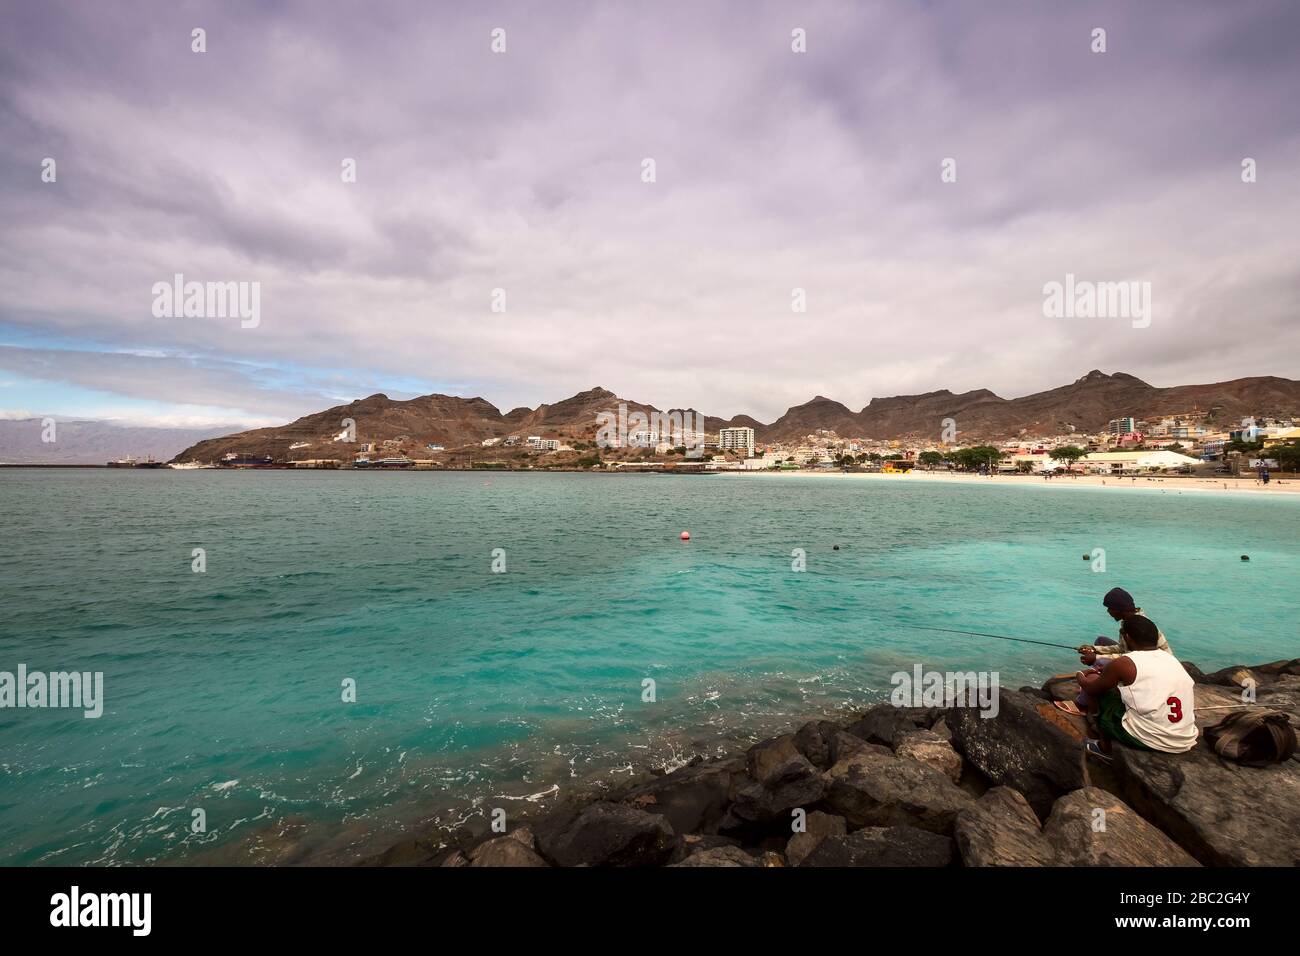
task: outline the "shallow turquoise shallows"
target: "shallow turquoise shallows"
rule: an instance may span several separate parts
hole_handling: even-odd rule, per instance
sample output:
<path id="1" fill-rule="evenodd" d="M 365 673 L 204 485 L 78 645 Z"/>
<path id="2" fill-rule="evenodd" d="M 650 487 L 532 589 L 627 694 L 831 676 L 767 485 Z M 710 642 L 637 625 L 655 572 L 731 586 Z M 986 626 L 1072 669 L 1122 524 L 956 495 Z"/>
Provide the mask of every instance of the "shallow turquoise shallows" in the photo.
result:
<path id="1" fill-rule="evenodd" d="M 1099 600 L 1114 585 L 1131 589 L 1182 658 L 1206 668 L 1300 656 L 1294 625 L 1300 566 L 1300 499 L 1186 492 L 869 480 L 850 477 L 43 470 L 7 470 L 0 477 L 0 671 L 103 671 L 105 704 L 99 720 L 68 710 L 0 709 L 0 863 L 342 862 L 372 853 L 417 831 L 474 821 L 497 806 L 511 813 L 564 791 L 737 746 L 808 716 L 884 698 L 893 673 L 913 668 L 996 671 L 1013 688 L 1077 666 L 1077 655 L 1045 647 L 905 629 L 902 622 L 1002 633 L 1073 644 L 1116 633 Z M 192 571 L 194 548 L 206 551 L 206 572 Z M 1104 573 L 1081 556 L 1105 549 Z M 806 552 L 807 571 L 792 571 L 795 548 Z M 343 702 L 345 679 L 355 680 L 356 703 Z M 493 573 L 494 548 L 504 552 L 505 573 Z M 206 831 L 192 832 L 195 810 L 205 811 Z M 655 701 L 643 700 L 646 679 L 655 681 Z"/>

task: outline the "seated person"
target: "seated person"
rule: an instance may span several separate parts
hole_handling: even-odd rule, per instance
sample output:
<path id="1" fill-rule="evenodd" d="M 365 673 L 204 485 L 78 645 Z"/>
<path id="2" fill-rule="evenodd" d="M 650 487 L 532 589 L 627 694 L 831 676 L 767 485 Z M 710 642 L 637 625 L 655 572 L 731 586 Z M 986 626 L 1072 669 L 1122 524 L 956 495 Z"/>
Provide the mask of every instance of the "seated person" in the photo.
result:
<path id="1" fill-rule="evenodd" d="M 1136 615 L 1123 620 L 1120 632 L 1124 653 L 1112 661 L 1102 670 L 1081 671 L 1077 676 L 1082 690 L 1097 701 L 1101 738 L 1086 740 L 1087 752 L 1108 761 L 1114 741 L 1134 748 L 1173 753 L 1187 752 L 1196 745 L 1198 732 L 1194 719 L 1194 685 L 1190 676 L 1173 654 L 1158 647 L 1159 629 L 1147 617 Z"/>
<path id="2" fill-rule="evenodd" d="M 1078 648 L 1082 662 L 1099 671 L 1123 653 L 1124 649 L 1120 643 L 1102 635 L 1095 645 L 1084 645 Z M 1121 623 L 1134 616 L 1145 616 L 1141 608 L 1137 607 L 1131 593 L 1117 587 L 1110 590 L 1103 598 L 1103 604 L 1111 618 Z M 1080 716 L 1092 710 L 1095 702 L 1090 699 L 1086 692 L 1080 691 L 1074 701 L 1056 701 L 1054 706 L 1075 716 Z M 1159 649 L 1173 653 L 1164 635 L 1157 627 Z"/>

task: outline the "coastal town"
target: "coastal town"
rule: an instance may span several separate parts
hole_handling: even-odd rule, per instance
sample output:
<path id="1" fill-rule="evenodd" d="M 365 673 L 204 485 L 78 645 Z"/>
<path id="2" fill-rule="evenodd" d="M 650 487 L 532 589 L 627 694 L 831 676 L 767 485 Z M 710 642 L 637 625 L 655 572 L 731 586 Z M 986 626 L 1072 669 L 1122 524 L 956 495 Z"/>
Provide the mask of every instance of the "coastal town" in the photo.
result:
<path id="1" fill-rule="evenodd" d="M 548 434 L 514 434 L 487 438 L 470 445 L 451 447 L 435 442 L 417 442 L 409 436 L 367 440 L 346 430 L 314 441 L 293 442 L 284 457 L 227 452 L 217 464 L 173 463 L 174 468 L 217 467 L 233 468 L 646 471 L 661 472 L 857 471 L 890 474 L 941 470 L 1016 475 L 1086 474 L 1091 475 L 1173 474 L 1208 475 L 1296 472 L 1300 459 L 1300 420 L 1296 418 L 1247 417 L 1230 426 L 1216 425 L 1204 412 L 1194 411 L 1147 420 L 1119 414 L 1100 432 L 1032 435 L 975 444 L 918 437 L 887 439 L 843 435 L 821 428 L 794 441 L 759 441 L 752 426 L 724 427 L 713 432 L 691 427 L 675 412 L 628 433 L 602 437 L 571 427 Z"/>

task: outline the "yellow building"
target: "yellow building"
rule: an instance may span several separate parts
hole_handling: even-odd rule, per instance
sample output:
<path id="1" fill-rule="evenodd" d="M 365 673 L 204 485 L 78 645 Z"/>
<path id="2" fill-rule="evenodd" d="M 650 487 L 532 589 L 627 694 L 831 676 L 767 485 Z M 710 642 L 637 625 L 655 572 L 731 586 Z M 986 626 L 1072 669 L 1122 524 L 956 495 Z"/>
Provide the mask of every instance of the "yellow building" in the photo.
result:
<path id="1" fill-rule="evenodd" d="M 1284 445 L 1294 441 L 1300 440 L 1300 427 L 1284 430 L 1274 435 L 1268 436 L 1263 438 L 1263 448 L 1271 448 L 1280 445 Z"/>

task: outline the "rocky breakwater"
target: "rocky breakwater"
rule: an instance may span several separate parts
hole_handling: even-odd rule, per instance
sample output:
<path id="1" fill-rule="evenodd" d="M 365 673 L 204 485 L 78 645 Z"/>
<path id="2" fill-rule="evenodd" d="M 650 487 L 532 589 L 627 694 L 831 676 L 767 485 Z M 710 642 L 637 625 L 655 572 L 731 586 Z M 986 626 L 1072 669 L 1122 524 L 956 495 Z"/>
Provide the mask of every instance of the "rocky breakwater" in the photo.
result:
<path id="1" fill-rule="evenodd" d="M 874 707 L 841 720 L 816 720 L 727 758 L 701 759 L 674 772 L 628 784 L 594 799 L 556 806 L 487 839 L 433 852 L 418 840 L 394 849 L 375 862 L 444 866 L 741 866 L 1211 866 L 1300 864 L 1300 760 L 1256 769 L 1221 761 L 1203 740 L 1191 753 L 1175 756 L 1117 748 L 1113 766 L 1083 756 L 1086 725 L 1051 704 L 1078 692 L 1071 678 L 1057 678 L 1040 688 L 1001 691 L 994 717 L 969 708 Z M 1243 704 L 1243 687 L 1253 687 L 1257 705 L 1283 710 L 1300 727 L 1300 663 L 1300 659 L 1206 674 L 1188 665 L 1196 683 L 1197 722 L 1204 728 Z"/>

